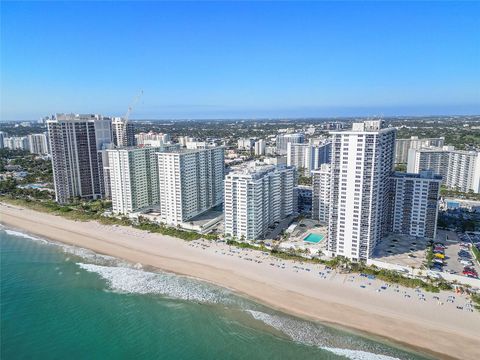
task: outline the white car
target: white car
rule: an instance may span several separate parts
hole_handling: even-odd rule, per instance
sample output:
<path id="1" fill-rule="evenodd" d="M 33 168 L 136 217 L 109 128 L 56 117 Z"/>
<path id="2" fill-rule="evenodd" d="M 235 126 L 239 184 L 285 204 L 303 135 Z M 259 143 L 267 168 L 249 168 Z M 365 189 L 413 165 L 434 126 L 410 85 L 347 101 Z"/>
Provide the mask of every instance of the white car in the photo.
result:
<path id="1" fill-rule="evenodd" d="M 473 263 L 471 261 L 467 260 L 460 260 L 460 263 L 463 265 L 473 266 Z"/>

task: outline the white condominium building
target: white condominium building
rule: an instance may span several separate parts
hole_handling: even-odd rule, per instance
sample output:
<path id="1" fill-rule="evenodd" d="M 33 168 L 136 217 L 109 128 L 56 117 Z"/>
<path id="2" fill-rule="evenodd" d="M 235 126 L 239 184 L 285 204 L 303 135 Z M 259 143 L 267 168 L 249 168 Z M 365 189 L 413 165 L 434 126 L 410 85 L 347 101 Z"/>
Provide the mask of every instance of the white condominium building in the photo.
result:
<path id="1" fill-rule="evenodd" d="M 163 144 L 169 143 L 171 140 L 171 138 L 169 134 L 151 132 L 147 133 L 142 132 L 142 133 L 137 134 L 133 137 L 135 137 L 136 145 L 155 146 L 160 146 Z"/>
<path id="2" fill-rule="evenodd" d="M 292 134 L 281 134 L 277 135 L 276 140 L 276 150 L 277 154 L 282 155 L 286 155 L 287 153 L 287 143 L 301 144 L 305 142 L 305 135 L 302 133 L 294 133 Z"/>
<path id="3" fill-rule="evenodd" d="M 254 139 L 248 138 L 242 138 L 237 140 L 237 146 L 238 150 L 244 150 L 251 151 L 254 146 Z"/>
<path id="4" fill-rule="evenodd" d="M 322 164 L 319 169 L 312 171 L 313 180 L 312 213 L 312 218 L 319 221 L 322 225 L 328 225 L 329 219 L 330 197 L 330 192 L 331 168 L 330 164 Z"/>
<path id="5" fill-rule="evenodd" d="M 383 128 L 383 121 L 366 121 L 362 123 L 353 123 L 352 130 L 346 131 L 334 131 L 330 133 L 332 137 L 331 188 L 329 222 L 329 233 L 327 245 L 328 253 L 333 256 L 341 255 L 351 259 L 367 259 L 372 253 L 377 243 L 382 239 L 388 227 L 388 210 L 390 209 L 391 193 L 390 179 L 392 175 L 394 166 L 394 154 L 396 130 L 392 128 Z"/>
<path id="6" fill-rule="evenodd" d="M 92 199 L 102 198 L 105 194 L 101 151 L 112 143 L 112 137 L 111 120 L 100 115 L 58 114 L 54 118 L 46 120 L 51 151 L 54 183 L 56 199 L 59 203 L 68 203 L 72 198 L 77 197 Z"/>
<path id="7" fill-rule="evenodd" d="M 422 171 L 418 174 L 396 172 L 392 178 L 393 182 L 393 191 L 394 197 L 392 210 L 390 213 L 392 217 L 390 221 L 390 232 L 397 233 L 406 234 L 411 236 L 434 239 L 436 235 L 440 186 L 442 178 L 431 171 Z"/>
<path id="8" fill-rule="evenodd" d="M 265 140 L 261 139 L 255 142 L 255 152 L 254 152 L 256 156 L 261 156 L 266 154 L 266 144 Z"/>
<path id="9" fill-rule="evenodd" d="M 294 213 L 294 188 L 296 184 L 296 170 L 292 167 L 280 167 L 250 162 L 234 168 L 225 178 L 225 199 L 224 203 L 225 229 L 225 235 L 241 240 L 256 240 L 264 237 L 269 226 Z"/>
<path id="10" fill-rule="evenodd" d="M 209 141 L 188 141 L 190 142 L 186 142 L 186 148 L 192 150 L 204 149 L 213 148 L 217 147 L 217 144 L 215 142 Z"/>
<path id="11" fill-rule="evenodd" d="M 179 136 L 177 139 L 177 140 L 180 145 L 180 146 L 185 147 L 188 142 L 194 142 L 195 140 L 195 138 L 186 136 Z"/>
<path id="12" fill-rule="evenodd" d="M 445 137 L 433 138 L 418 138 L 418 136 L 413 136 L 409 139 L 396 139 L 395 162 L 398 163 L 407 163 L 408 159 L 408 153 L 411 148 L 415 149 L 419 149 L 429 147 L 440 147 L 444 146 Z"/>
<path id="13" fill-rule="evenodd" d="M 327 142 L 318 145 L 308 144 L 303 144 L 287 143 L 287 166 L 295 166 L 298 170 L 302 169 L 305 176 L 311 176 L 312 171 L 319 168 L 321 164 L 330 162 L 331 152 L 331 142 Z"/>
<path id="14" fill-rule="evenodd" d="M 115 146 L 120 147 L 134 146 L 136 141 L 135 138 L 135 133 L 134 124 L 130 121 L 127 122 L 125 118 L 118 117 L 114 117 L 112 120 L 113 143 L 114 141 Z"/>
<path id="15" fill-rule="evenodd" d="M 42 155 L 48 154 L 48 149 L 47 138 L 46 134 L 42 133 L 38 133 L 40 134 L 32 134 L 28 135 L 28 137 L 29 149 L 31 153 Z"/>
<path id="16" fill-rule="evenodd" d="M 407 173 L 418 173 L 423 170 L 430 170 L 437 174 L 441 175 L 444 181 L 446 181 L 448 169 L 450 152 L 454 149 L 452 146 L 445 146 L 441 147 L 434 147 L 417 149 L 411 148 L 408 152 Z"/>
<path id="17" fill-rule="evenodd" d="M 475 193 L 480 193 L 480 152 L 472 151 L 453 150 L 450 153 L 448 165 L 447 177 L 445 182 L 446 186 L 452 189 L 456 189 L 463 192 L 467 192 L 471 191 Z"/>
<path id="18" fill-rule="evenodd" d="M 28 151 L 29 149 L 29 144 L 28 137 L 24 136 L 20 137 L 5 137 L 4 140 L 4 147 L 5 147 L 12 150 L 24 150 Z"/>
<path id="19" fill-rule="evenodd" d="M 106 151 L 108 158 L 110 185 L 113 212 L 117 214 L 126 214 L 157 206 L 160 201 L 158 179 L 158 163 L 156 153 L 165 149 L 158 147 L 131 148 L 119 148 Z"/>
<path id="20" fill-rule="evenodd" d="M 437 174 L 441 175 L 443 179 L 443 184 L 449 188 L 464 192 L 472 191 L 476 193 L 480 193 L 480 157 L 479 152 L 473 151 L 469 151 L 455 150 L 453 146 L 444 146 L 441 148 L 434 148 L 410 149 L 408 159 L 407 172 L 412 173 L 418 173 L 423 170 L 430 170 Z"/>
<path id="21" fill-rule="evenodd" d="M 4 144 L 4 140 L 7 136 L 6 132 L 0 131 L 0 149 L 2 149 L 6 146 Z"/>
<path id="22" fill-rule="evenodd" d="M 162 222 L 176 226 L 222 203 L 223 199 L 224 159 L 224 146 L 205 149 L 183 149 L 158 153 L 158 168 L 160 203 L 160 211 Z"/>

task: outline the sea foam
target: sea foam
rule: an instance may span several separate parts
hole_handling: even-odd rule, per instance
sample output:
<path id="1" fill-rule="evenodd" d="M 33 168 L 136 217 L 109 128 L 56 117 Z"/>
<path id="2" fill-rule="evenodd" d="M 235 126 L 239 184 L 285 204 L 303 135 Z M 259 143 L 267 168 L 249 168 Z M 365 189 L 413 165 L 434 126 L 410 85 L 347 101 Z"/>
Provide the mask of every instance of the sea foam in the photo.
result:
<path id="1" fill-rule="evenodd" d="M 352 347 L 357 349 L 338 348 L 333 345 L 338 344 L 338 335 L 330 333 L 324 328 L 314 323 L 281 316 L 268 314 L 260 311 L 251 310 L 247 310 L 255 319 L 261 321 L 266 324 L 287 335 L 294 341 L 308 345 L 317 347 L 348 358 L 354 360 L 399 360 L 398 358 L 386 355 L 374 353 L 364 350 L 356 350 L 359 348 L 368 346 L 357 341 L 359 340 L 350 339 Z M 342 342 L 349 340 L 342 336 Z"/>
<path id="2" fill-rule="evenodd" d="M 22 232 L 9 229 L 3 227 L 2 229 L 6 234 L 31 240 L 40 242 L 46 245 L 55 246 L 61 249 L 64 253 L 73 255 L 98 264 L 109 265 L 114 264 L 124 266 L 128 266 L 128 263 L 122 261 L 114 257 L 97 253 L 93 251 L 83 248 L 71 245 L 69 245 L 33 236 Z"/>
<path id="3" fill-rule="evenodd" d="M 47 240 L 32 236 L 28 234 L 21 232 L 8 229 L 3 229 L 8 235 L 20 237 L 36 241 L 39 241 L 43 243 L 47 244 L 49 243 Z"/>
<path id="4" fill-rule="evenodd" d="M 76 263 L 79 267 L 89 272 L 96 273 L 106 280 L 111 289 L 117 291 L 124 293 L 147 294 L 157 294 L 173 298 L 190 301 L 204 303 L 226 303 L 230 302 L 230 293 L 226 290 L 221 289 L 208 284 L 192 279 L 172 274 L 151 272 L 136 269 L 131 267 L 115 266 L 106 266 L 84 263 Z"/>

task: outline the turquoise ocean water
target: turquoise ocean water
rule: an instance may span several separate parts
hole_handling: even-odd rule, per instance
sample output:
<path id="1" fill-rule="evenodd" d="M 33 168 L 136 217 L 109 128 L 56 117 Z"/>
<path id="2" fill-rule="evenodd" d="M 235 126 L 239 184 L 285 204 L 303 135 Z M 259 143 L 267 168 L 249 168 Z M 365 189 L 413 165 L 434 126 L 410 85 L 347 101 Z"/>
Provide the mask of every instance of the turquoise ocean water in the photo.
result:
<path id="1" fill-rule="evenodd" d="M 319 324 L 298 319 L 275 311 L 238 296 L 229 291 L 197 280 L 162 272 L 158 272 L 82 249 L 53 243 L 0 227 L 1 271 L 1 317 L 0 356 L 2 360 L 17 359 L 283 359 L 426 359 L 418 354 L 361 336 Z"/>

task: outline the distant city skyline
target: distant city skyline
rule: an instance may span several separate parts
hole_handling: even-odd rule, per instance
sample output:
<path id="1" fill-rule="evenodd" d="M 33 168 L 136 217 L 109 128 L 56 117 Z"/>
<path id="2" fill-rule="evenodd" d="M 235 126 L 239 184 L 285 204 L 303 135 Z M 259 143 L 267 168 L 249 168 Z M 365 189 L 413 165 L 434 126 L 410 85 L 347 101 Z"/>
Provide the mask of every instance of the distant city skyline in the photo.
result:
<path id="1" fill-rule="evenodd" d="M 80 2 L 2 2 L 1 19 L 1 51 L 0 120 L 35 120 L 56 112 L 94 113 L 121 117 L 141 89 L 145 93 L 132 112 L 132 119 L 231 119 L 373 116 L 480 115 L 480 29 L 478 25 L 479 4 L 474 2 L 342 2 L 280 2 L 276 3 L 254 2 L 193 3 L 179 2 Z"/>

